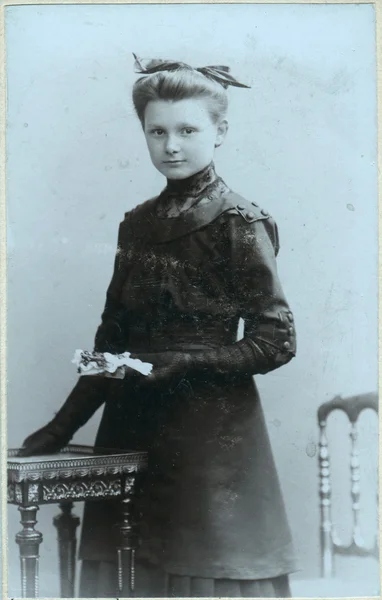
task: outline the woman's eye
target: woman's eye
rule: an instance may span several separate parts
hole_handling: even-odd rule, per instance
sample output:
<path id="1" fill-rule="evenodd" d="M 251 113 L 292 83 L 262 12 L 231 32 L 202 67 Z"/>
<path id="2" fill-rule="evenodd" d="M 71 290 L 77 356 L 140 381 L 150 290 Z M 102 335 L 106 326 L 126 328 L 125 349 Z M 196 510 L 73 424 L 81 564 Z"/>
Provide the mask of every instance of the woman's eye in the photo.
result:
<path id="1" fill-rule="evenodd" d="M 195 129 L 191 128 L 184 128 L 182 131 L 182 133 L 185 133 L 186 135 L 190 135 L 195 132 Z"/>
<path id="2" fill-rule="evenodd" d="M 164 131 L 165 130 L 159 129 L 154 129 L 150 132 L 155 136 L 159 136 L 163 135 Z"/>

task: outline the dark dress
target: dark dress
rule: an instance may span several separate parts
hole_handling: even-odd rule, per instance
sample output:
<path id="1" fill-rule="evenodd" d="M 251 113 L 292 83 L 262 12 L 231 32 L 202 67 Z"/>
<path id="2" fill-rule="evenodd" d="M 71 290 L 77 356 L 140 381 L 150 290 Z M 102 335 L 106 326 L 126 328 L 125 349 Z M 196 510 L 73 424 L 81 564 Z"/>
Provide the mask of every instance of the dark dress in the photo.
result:
<path id="1" fill-rule="evenodd" d="M 234 372 L 181 378 L 173 386 L 151 387 L 139 376 L 120 381 L 111 380 L 96 444 L 105 447 L 148 450 L 150 467 L 138 482 L 138 496 L 142 518 L 140 523 L 141 545 L 137 554 L 138 570 L 138 596 L 229 596 L 289 596 L 287 574 L 296 570 L 296 559 L 260 401 L 255 383 L 251 375 L 238 375 Z M 107 293 L 103 324 L 118 315 L 125 349 L 134 352 L 160 352 L 168 350 L 196 352 L 236 343 L 239 319 L 244 318 L 244 334 L 266 352 L 270 371 L 289 361 L 296 351 L 293 319 L 278 279 L 275 260 L 278 249 L 277 227 L 269 215 L 254 204 L 231 192 L 211 166 L 184 182 L 170 182 L 160 196 L 127 213 L 120 227 L 114 274 Z M 80 552 L 83 562 L 80 596 L 115 596 L 115 541 L 112 534 L 118 508 L 117 502 L 86 504 Z M 176 199 L 183 208 L 182 214 L 169 218 L 169 211 Z"/>

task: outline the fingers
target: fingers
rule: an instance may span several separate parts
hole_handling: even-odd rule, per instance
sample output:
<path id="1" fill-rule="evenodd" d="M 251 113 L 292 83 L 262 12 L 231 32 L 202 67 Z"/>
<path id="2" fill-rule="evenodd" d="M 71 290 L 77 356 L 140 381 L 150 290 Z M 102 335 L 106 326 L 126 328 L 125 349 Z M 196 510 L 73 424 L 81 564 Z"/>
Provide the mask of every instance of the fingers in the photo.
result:
<path id="1" fill-rule="evenodd" d="M 40 447 L 32 444 L 33 445 L 28 445 L 24 446 L 19 450 L 18 455 L 20 457 L 27 457 L 46 453 L 46 451 Z"/>
<path id="2" fill-rule="evenodd" d="M 157 385 L 163 384 L 167 382 L 172 379 L 173 373 L 171 367 L 167 366 L 154 366 L 152 372 L 148 375 L 144 377 L 148 384 L 152 384 Z"/>
<path id="3" fill-rule="evenodd" d="M 63 447 L 57 444 L 47 445 L 39 445 L 35 444 L 37 445 L 32 445 L 21 448 L 18 453 L 18 457 L 24 457 L 37 456 L 49 454 L 55 454 Z"/>
<path id="4" fill-rule="evenodd" d="M 40 435 L 39 431 L 37 432 L 35 432 L 30 435 L 23 441 L 22 448 L 24 449 L 31 446 L 34 446 L 34 441 L 37 435 Z"/>
<path id="5" fill-rule="evenodd" d="M 37 432 L 24 440 L 22 447 L 19 449 L 18 456 L 23 457 L 38 455 L 41 455 L 58 452 L 65 444 L 56 437 L 50 434 L 43 432 Z"/>

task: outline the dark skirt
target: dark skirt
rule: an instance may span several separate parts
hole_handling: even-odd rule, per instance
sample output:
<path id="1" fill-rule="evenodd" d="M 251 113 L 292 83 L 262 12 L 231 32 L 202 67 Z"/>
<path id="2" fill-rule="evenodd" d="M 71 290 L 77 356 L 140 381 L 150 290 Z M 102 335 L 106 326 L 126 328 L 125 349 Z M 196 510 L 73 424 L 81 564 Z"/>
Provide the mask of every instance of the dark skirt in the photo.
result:
<path id="1" fill-rule="evenodd" d="M 136 480 L 135 501 L 140 542 L 138 562 L 146 562 L 174 575 L 216 580 L 239 580 L 250 581 L 270 579 L 296 571 L 296 559 L 261 405 L 254 381 L 249 378 L 193 380 L 191 386 L 179 387 L 176 393 L 133 387 L 127 382 L 112 381 L 113 391 L 107 401 L 95 445 L 103 447 L 129 448 L 148 450 L 148 468 Z M 117 542 L 114 527 L 119 521 L 119 501 L 101 500 L 86 503 L 79 556 L 81 560 L 114 562 Z"/>
<path id="2" fill-rule="evenodd" d="M 183 576 L 169 574 L 149 565 L 137 564 L 134 595 L 141 598 L 206 597 L 245 598 L 291 598 L 288 574 L 272 578 L 255 580 L 219 579 Z M 115 563 L 110 562 L 83 560 L 82 565 L 80 583 L 79 597 L 88 598 L 102 598 L 117 597 L 116 585 L 117 579 L 117 568 Z"/>

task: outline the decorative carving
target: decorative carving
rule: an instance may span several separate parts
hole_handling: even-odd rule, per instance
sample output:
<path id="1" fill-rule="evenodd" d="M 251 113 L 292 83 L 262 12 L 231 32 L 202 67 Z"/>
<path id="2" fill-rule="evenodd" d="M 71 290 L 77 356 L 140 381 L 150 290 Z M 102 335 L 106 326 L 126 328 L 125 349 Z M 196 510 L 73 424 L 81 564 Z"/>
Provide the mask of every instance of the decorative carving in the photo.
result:
<path id="1" fill-rule="evenodd" d="M 20 550 L 22 594 L 23 597 L 38 597 L 38 575 L 39 545 L 41 544 L 43 537 L 41 533 L 35 530 L 35 524 L 37 523 L 36 514 L 39 506 L 30 506 L 26 507 L 19 507 L 23 529 L 16 535 L 16 541 L 19 545 Z"/>
<path id="2" fill-rule="evenodd" d="M 15 486 L 15 498 L 16 502 L 21 504 L 23 501 L 22 486 L 17 484 Z"/>
<path id="3" fill-rule="evenodd" d="M 123 571 L 122 556 L 122 552 L 120 548 L 118 548 L 117 551 L 117 559 L 118 587 L 118 592 L 121 593 L 123 589 Z"/>
<path id="4" fill-rule="evenodd" d="M 23 504 L 23 489 L 22 484 L 18 483 L 10 482 L 7 487 L 7 501 L 8 503 L 19 504 Z"/>
<path id="5" fill-rule="evenodd" d="M 94 454 L 94 449 L 90 447 L 74 446 L 67 446 L 53 459 L 32 460 L 28 462 L 17 456 L 17 450 L 10 450 L 8 454 L 8 480 L 17 482 L 26 481 L 40 481 L 58 479 L 67 479 L 97 476 L 118 475 L 123 475 L 138 472 L 146 467 L 147 453 L 143 452 L 119 452 L 115 450 L 114 453 L 104 454 Z M 76 453 L 80 453 L 79 458 L 72 455 Z M 71 452 L 70 458 L 64 455 Z"/>
<path id="6" fill-rule="evenodd" d="M 28 488 L 28 502 L 33 502 L 37 503 L 39 500 L 39 485 L 37 484 L 30 484 Z"/>
<path id="7" fill-rule="evenodd" d="M 355 423 L 351 423 L 351 428 L 350 434 L 351 442 L 351 458 L 350 462 L 351 474 L 351 493 L 352 501 L 353 523 L 352 539 L 356 545 L 363 546 L 364 544 L 360 528 L 359 518 L 360 502 L 359 504 L 360 496 L 360 468 L 359 455 L 357 443 L 357 428 Z"/>
<path id="8" fill-rule="evenodd" d="M 377 393 L 367 393 L 345 398 L 338 396 L 320 406 L 318 410 L 318 418 L 319 422 L 326 421 L 330 413 L 335 410 L 342 410 L 348 417 L 351 423 L 355 423 L 363 410 L 370 409 L 378 413 L 378 397 Z"/>
<path id="9" fill-rule="evenodd" d="M 124 486 L 124 492 L 126 495 L 129 494 L 133 491 L 135 481 L 135 477 L 133 475 L 132 477 L 128 477 L 125 479 Z"/>
<path id="10" fill-rule="evenodd" d="M 147 467 L 147 452 L 125 452 L 72 445 L 49 457 L 18 457 L 18 450 L 9 450 L 7 466 L 8 478 L 8 502 L 21 505 L 19 509 L 22 515 L 23 530 L 15 536 L 20 548 L 20 555 L 23 597 L 38 596 L 38 548 L 43 536 L 34 527 L 39 503 L 61 502 L 62 514 L 54 522 L 58 530 L 60 553 L 61 588 L 63 597 L 73 597 L 74 591 L 75 529 L 78 525 L 78 518 L 71 515 L 71 500 L 100 499 L 121 497 L 125 501 L 122 522 L 119 526 L 120 540 L 118 551 L 121 573 L 118 586 L 130 596 L 134 586 L 134 552 L 137 542 L 131 521 L 130 506 L 133 494 L 135 474 Z M 128 581 L 123 581 L 123 574 Z"/>
<path id="11" fill-rule="evenodd" d="M 359 453 L 357 441 L 358 435 L 356 422 L 351 421 L 350 435 L 351 443 L 351 456 L 350 460 L 352 511 L 353 515 L 352 540 L 349 545 L 342 544 L 339 539 L 333 538 L 334 550 L 340 555 L 371 556 L 378 558 L 378 541 L 377 536 L 374 544 L 371 546 L 367 546 L 364 541 L 361 530 L 359 515 L 360 509 L 360 495 L 361 491 L 360 480 L 360 468 Z"/>
<path id="12" fill-rule="evenodd" d="M 131 584 L 131 588 L 132 592 L 134 592 L 135 586 L 135 555 L 136 551 L 137 550 L 133 549 L 131 551 L 131 567 L 130 572 Z"/>
<path id="13" fill-rule="evenodd" d="M 373 393 L 346 398 L 336 397 L 332 400 L 321 405 L 318 410 L 318 415 L 320 431 L 319 446 L 320 505 L 321 513 L 321 548 L 322 576 L 331 577 L 334 573 L 333 557 L 335 553 L 345 556 L 375 556 L 378 560 L 378 538 L 376 537 L 375 543 L 369 547 L 365 545 L 361 531 L 359 515 L 360 509 L 360 465 L 357 441 L 357 420 L 361 412 L 368 408 L 377 412 L 377 394 Z M 333 411 L 340 409 L 348 416 L 350 423 L 351 455 L 350 460 L 352 510 L 353 518 L 351 543 L 347 545 L 342 543 L 333 526 L 331 514 L 331 495 L 330 472 L 329 451 L 326 431 L 328 415 Z"/>
<path id="14" fill-rule="evenodd" d="M 137 467 L 127 465 L 113 466 L 106 466 L 102 468 L 94 468 L 90 467 L 86 469 L 76 469 L 73 464 L 71 469 L 60 469 L 52 468 L 52 470 L 38 471 L 29 471 L 29 468 L 24 471 L 22 470 L 12 473 L 12 479 L 17 482 L 29 480 L 30 481 L 39 481 L 57 479 L 68 479 L 76 477 L 96 476 L 126 474 L 137 472 Z"/>
<path id="15" fill-rule="evenodd" d="M 99 480 L 95 481 L 83 482 L 45 484 L 42 486 L 43 500 L 47 501 L 71 499 L 77 500 L 84 499 L 89 497 L 94 498 L 120 496 L 122 492 L 121 483 L 118 479 L 110 482 L 106 482 Z"/>
<path id="16" fill-rule="evenodd" d="M 137 533 L 135 529 L 133 515 L 133 496 L 131 493 L 122 500 L 121 520 L 120 524 L 116 525 L 118 532 L 119 541 L 117 546 L 118 566 L 118 592 L 121 597 L 130 597 L 134 595 L 135 575 L 135 553 L 138 543 Z"/>
<path id="17" fill-rule="evenodd" d="M 320 497 L 321 523 L 321 549 L 322 571 L 325 576 L 331 575 L 333 570 L 333 553 L 332 530 L 331 507 L 330 465 L 328 444 L 326 432 L 326 421 L 320 421 L 319 454 L 319 469 L 320 485 L 319 489 Z"/>
<path id="18" fill-rule="evenodd" d="M 7 502 L 10 503 L 14 503 L 15 501 L 15 485 L 14 483 L 10 483 L 7 487 Z"/>

